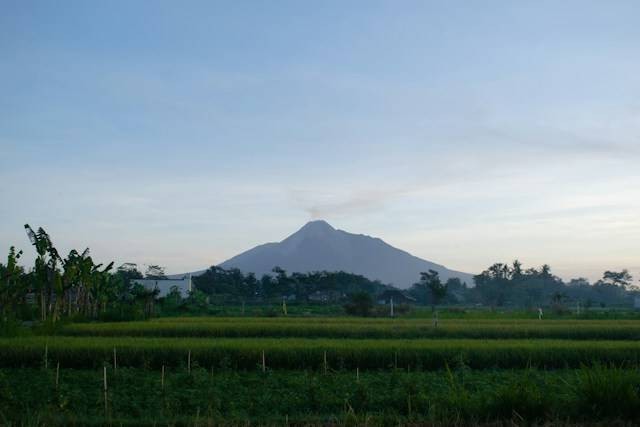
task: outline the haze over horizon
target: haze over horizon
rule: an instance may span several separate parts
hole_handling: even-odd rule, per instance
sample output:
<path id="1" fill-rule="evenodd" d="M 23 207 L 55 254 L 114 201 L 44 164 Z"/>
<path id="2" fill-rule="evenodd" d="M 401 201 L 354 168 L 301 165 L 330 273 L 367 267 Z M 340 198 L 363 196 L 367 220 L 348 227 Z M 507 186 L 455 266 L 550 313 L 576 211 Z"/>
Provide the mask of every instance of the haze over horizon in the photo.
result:
<path id="1" fill-rule="evenodd" d="M 0 252 L 14 245 L 33 257 L 22 224 L 45 227 L 61 251 L 89 246 L 96 260 L 163 265 L 171 274 L 202 269 L 262 243 L 280 241 L 312 219 L 324 219 L 337 229 L 374 236 L 410 253 L 460 271 L 477 273 L 494 263 L 520 259 L 527 267 L 549 263 L 558 276 L 599 278 L 604 270 L 628 269 L 638 279 L 640 275 L 640 35 L 639 2 L 493 2 L 460 6 L 419 2 L 228 3 L 190 2 L 40 2 L 4 1 L 0 22 Z"/>

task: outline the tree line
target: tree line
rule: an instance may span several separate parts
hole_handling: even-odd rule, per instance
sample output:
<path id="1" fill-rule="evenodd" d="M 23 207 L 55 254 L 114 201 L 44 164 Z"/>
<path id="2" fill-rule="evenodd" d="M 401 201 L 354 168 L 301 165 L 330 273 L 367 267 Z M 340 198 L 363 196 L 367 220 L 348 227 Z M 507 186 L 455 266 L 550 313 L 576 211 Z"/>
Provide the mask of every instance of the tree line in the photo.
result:
<path id="1" fill-rule="evenodd" d="M 475 286 L 471 287 L 456 278 L 450 279 L 443 283 L 436 272 L 432 270 L 421 274 L 421 279 L 409 289 L 409 293 L 420 303 L 433 306 L 442 303 L 451 305 L 462 304 L 466 305 L 475 304 L 492 307 L 508 307 L 529 308 L 545 306 L 560 311 L 571 303 L 587 308 L 595 306 L 605 307 L 614 305 L 623 306 L 630 306 L 638 292 L 638 287 L 633 284 L 633 278 L 627 270 L 617 271 L 605 271 L 601 279 L 592 284 L 585 278 L 572 279 L 568 283 L 551 273 L 551 267 L 545 264 L 539 268 L 524 269 L 521 263 L 517 260 L 510 264 L 500 263 L 494 264 L 473 278 Z"/>
<path id="2" fill-rule="evenodd" d="M 352 295 L 360 303 L 373 304 L 376 297 L 387 291 L 396 290 L 393 286 L 352 273 L 320 271 L 305 273 L 289 273 L 278 267 L 258 278 L 254 274 L 212 266 L 202 274 L 193 278 L 194 289 L 186 299 L 176 289 L 158 302 L 159 290 L 147 288 L 135 281 L 143 278 L 166 279 L 163 267 L 155 265 L 148 266 L 144 275 L 134 263 L 126 263 L 114 269 L 114 262 L 105 265 L 94 261 L 88 248 L 82 251 L 72 250 L 65 256 L 61 256 L 44 228 L 34 229 L 27 224 L 24 229 L 36 253 L 33 267 L 27 270 L 19 264 L 23 252 L 11 246 L 5 263 L 0 263 L 0 314 L 5 322 L 10 318 L 29 319 L 56 322 L 63 318 L 103 319 L 108 318 L 145 318 L 156 314 L 158 304 L 167 311 L 176 310 L 198 311 L 215 304 L 272 303 L 284 299 L 304 304 L 313 303 L 345 304 Z M 431 270 L 422 273 L 414 285 L 402 293 L 418 304 L 434 307 L 441 304 L 523 308 L 550 306 L 560 310 L 570 302 L 581 304 L 585 308 L 592 306 L 631 305 L 637 290 L 628 271 L 606 271 L 601 279 L 592 284 L 582 278 L 565 282 L 553 274 L 548 264 L 535 268 L 524 269 L 518 260 L 510 264 L 496 263 L 474 277 L 474 287 L 455 277 L 442 281 L 437 271 Z"/>
<path id="3" fill-rule="evenodd" d="M 195 288 L 212 298 L 229 302 L 256 302 L 272 300 L 290 299 L 305 303 L 316 301 L 337 302 L 343 299 L 347 295 L 358 292 L 365 292 L 369 294 L 377 294 L 392 287 L 375 280 L 371 280 L 363 276 L 342 271 L 333 272 L 325 271 L 317 271 L 306 273 L 295 272 L 290 274 L 278 266 L 274 267 L 271 274 L 263 274 L 259 279 L 252 273 L 245 274 L 238 269 L 224 269 L 216 266 L 212 266 L 202 274 L 193 278 Z"/>

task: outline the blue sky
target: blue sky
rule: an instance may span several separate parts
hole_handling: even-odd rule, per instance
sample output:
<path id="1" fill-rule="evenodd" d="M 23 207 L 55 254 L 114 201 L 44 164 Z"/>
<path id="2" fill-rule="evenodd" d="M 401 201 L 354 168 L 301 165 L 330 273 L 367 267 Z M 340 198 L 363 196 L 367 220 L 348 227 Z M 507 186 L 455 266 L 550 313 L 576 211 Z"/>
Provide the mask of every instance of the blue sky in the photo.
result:
<path id="1" fill-rule="evenodd" d="M 640 25 L 640 3 L 588 1 L 475 2 L 375 1 L 271 2 L 0 1 L 0 245 L 29 249 L 21 224 L 46 227 L 62 250 L 90 246 L 96 259 L 162 264 L 172 273 L 198 269 L 222 261 L 256 244 L 282 239 L 311 219 L 324 218 L 337 228 L 380 237 L 416 255 L 462 271 L 478 272 L 492 263 L 520 258 L 527 266 L 549 263 L 560 276 L 597 278 L 604 269 L 628 268 L 640 279 Z"/>

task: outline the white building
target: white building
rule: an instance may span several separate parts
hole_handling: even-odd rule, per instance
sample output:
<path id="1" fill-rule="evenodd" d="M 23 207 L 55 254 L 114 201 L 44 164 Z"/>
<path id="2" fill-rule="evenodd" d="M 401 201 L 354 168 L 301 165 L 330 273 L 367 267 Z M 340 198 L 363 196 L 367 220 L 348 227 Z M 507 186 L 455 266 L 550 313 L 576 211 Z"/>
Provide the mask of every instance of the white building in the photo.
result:
<path id="1" fill-rule="evenodd" d="M 171 292 L 172 287 L 177 287 L 182 297 L 186 298 L 192 290 L 192 281 L 191 274 L 180 279 L 137 279 L 132 282 L 141 285 L 150 290 L 158 289 L 159 293 L 158 297 L 164 297 Z"/>

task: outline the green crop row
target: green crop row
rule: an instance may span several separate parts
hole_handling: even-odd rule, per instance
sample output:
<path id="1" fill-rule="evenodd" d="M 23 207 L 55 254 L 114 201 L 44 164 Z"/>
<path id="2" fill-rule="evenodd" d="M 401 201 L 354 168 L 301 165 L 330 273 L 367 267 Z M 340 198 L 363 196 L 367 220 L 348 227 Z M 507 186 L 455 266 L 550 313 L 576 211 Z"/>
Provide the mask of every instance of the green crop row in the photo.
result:
<path id="1" fill-rule="evenodd" d="M 613 340 L 640 340 L 640 321 L 538 320 L 444 320 L 439 322 L 437 328 L 432 321 L 397 319 L 358 319 L 354 320 L 341 318 L 315 319 L 265 319 L 237 318 L 187 319 L 186 318 L 147 322 L 101 323 L 71 324 L 62 328 L 58 333 L 66 336 L 96 336 L 185 337 L 298 337 L 321 338 L 365 338 L 378 339 L 387 338 L 408 339 L 431 338 L 508 339 L 543 339 L 594 340 L 600 339 Z"/>
<path id="2" fill-rule="evenodd" d="M 211 372 L 203 369 L 194 369 L 190 372 L 167 370 L 163 378 L 157 371 L 121 368 L 107 371 L 108 392 L 104 392 L 102 370 L 56 370 L 26 369 L 0 370 L 0 413 L 3 425 L 248 425 L 314 425 L 466 425 L 491 422 L 505 423 L 492 425 L 562 425 L 557 420 L 623 425 L 640 421 L 640 374 L 635 370 L 611 369 L 598 366 L 579 370 L 541 371 L 531 369 L 512 371 L 477 371 L 457 370 L 445 372 L 407 374 L 397 371 L 382 373 L 363 373 L 357 377 L 352 373 L 324 374 L 290 371 L 259 373 Z"/>
<path id="3" fill-rule="evenodd" d="M 326 360 L 327 369 L 335 370 L 350 369 L 385 369 L 393 367 L 418 370 L 442 369 L 446 366 L 464 364 L 474 369 L 497 368 L 521 368 L 527 366 L 546 368 L 574 367 L 595 362 L 612 363 L 637 367 L 640 357 L 640 342 L 628 341 L 499 340 L 470 340 L 452 339 L 430 340 L 368 340 L 284 338 L 279 339 L 257 338 L 236 339 L 172 338 L 144 338 L 118 337 L 106 338 L 74 337 L 30 337 L 0 339 L 0 367 L 31 367 L 44 365 L 45 352 L 49 364 L 58 363 L 67 368 L 97 367 L 112 363 L 115 348 L 118 363 L 123 366 L 141 367 L 186 366 L 190 357 L 193 366 L 249 370 L 261 368 L 263 352 L 266 367 L 277 369 L 324 369 Z"/>

